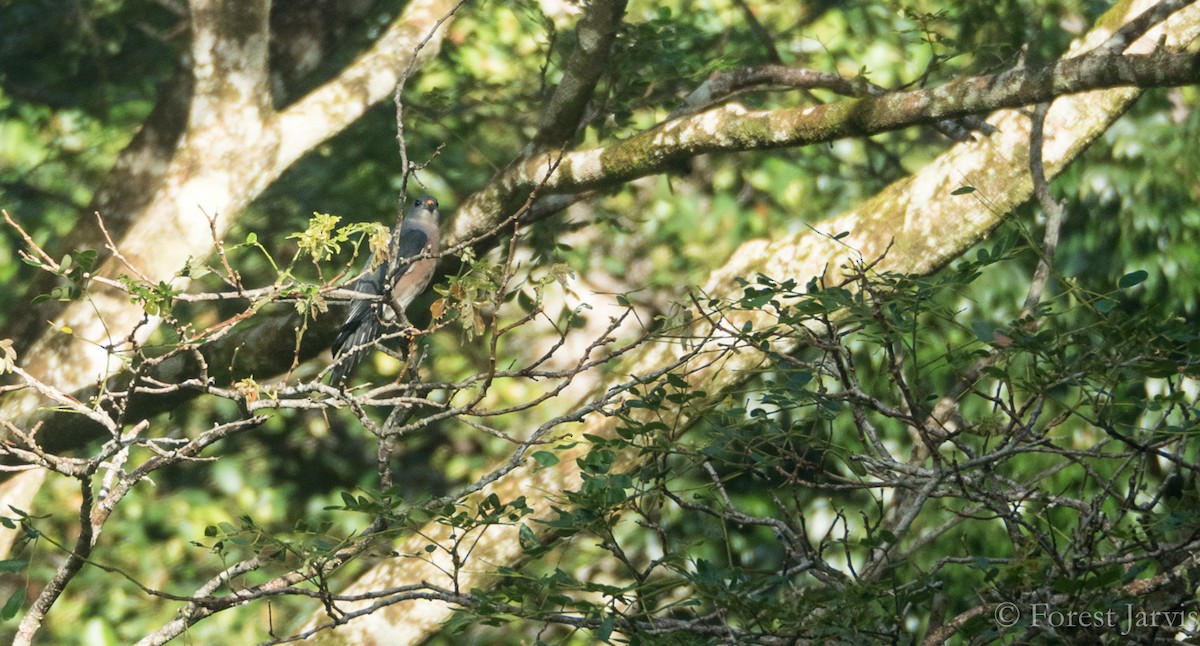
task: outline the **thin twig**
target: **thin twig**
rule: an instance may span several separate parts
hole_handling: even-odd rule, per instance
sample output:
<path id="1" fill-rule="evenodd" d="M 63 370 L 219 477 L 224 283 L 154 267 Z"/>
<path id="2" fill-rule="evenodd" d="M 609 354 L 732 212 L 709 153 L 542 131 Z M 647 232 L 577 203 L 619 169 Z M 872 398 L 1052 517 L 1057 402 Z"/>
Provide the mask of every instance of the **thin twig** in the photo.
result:
<path id="1" fill-rule="evenodd" d="M 1041 103 L 1036 106 L 1032 119 L 1030 139 L 1029 164 L 1033 185 L 1033 191 L 1046 216 L 1044 239 L 1039 259 L 1022 312 L 1022 318 L 1032 316 L 1040 300 L 1050 274 L 1060 232 L 1065 216 L 1064 204 L 1054 200 L 1050 193 L 1043 162 L 1044 129 L 1045 119 L 1050 107 L 1050 103 Z"/>

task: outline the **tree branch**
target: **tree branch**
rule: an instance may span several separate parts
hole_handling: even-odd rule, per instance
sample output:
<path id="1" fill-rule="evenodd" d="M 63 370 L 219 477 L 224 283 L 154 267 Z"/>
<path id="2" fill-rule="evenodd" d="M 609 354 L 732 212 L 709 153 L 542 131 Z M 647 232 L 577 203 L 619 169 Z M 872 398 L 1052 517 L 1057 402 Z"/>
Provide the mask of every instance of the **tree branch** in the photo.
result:
<path id="1" fill-rule="evenodd" d="M 568 60 L 563 77 L 540 117 L 537 133 L 530 145 L 530 152 L 539 152 L 549 147 L 564 147 L 575 134 L 598 81 L 607 68 L 610 51 L 627 4 L 626 0 L 593 0 L 576 25 L 576 44 Z"/>
<path id="2" fill-rule="evenodd" d="M 939 87 L 859 98 L 818 106 L 752 112 L 739 104 L 729 104 L 665 123 L 608 147 L 563 154 L 558 169 L 544 184 L 543 194 L 569 193 L 607 187 L 639 177 L 667 171 L 680 160 L 706 153 L 757 150 L 799 146 L 849 137 L 861 137 L 963 116 L 989 113 L 998 109 L 1025 106 L 1077 93 L 1121 86 L 1144 88 L 1200 83 L 1200 54 L 1159 54 L 1145 55 L 1092 54 L 1034 68 L 1022 68 L 998 74 L 960 79 Z M 543 153 L 515 166 L 466 201 L 452 219 L 451 234 L 454 240 L 474 237 L 485 231 L 543 176 L 551 158 Z"/>
<path id="3" fill-rule="evenodd" d="M 279 114 L 280 148 L 272 170 L 275 177 L 306 152 L 354 122 L 371 106 L 390 96 L 415 53 L 418 66 L 433 57 L 440 49 L 445 30 L 434 30 L 435 26 L 458 7 L 459 3 L 452 0 L 414 0 L 408 4 L 369 50 L 361 55 L 334 79 L 318 88 Z M 426 44 L 418 50 L 417 45 L 427 40 Z"/>

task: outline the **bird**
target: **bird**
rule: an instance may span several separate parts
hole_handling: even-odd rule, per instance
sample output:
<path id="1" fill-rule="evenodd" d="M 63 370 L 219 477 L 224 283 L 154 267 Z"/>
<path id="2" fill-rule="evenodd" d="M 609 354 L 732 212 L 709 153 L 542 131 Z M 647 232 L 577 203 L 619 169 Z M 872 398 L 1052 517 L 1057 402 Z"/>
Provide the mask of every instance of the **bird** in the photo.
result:
<path id="1" fill-rule="evenodd" d="M 335 362 L 330 383 L 335 386 L 341 386 L 351 371 L 362 359 L 381 335 L 382 326 L 399 322 L 408 325 L 405 310 L 428 286 L 434 274 L 439 250 L 439 220 L 438 201 L 430 195 L 417 198 L 391 236 L 388 259 L 372 270 L 372 259 L 368 259 L 364 274 L 353 286 L 354 291 L 375 296 L 388 296 L 385 300 L 354 300 L 332 346 Z"/>

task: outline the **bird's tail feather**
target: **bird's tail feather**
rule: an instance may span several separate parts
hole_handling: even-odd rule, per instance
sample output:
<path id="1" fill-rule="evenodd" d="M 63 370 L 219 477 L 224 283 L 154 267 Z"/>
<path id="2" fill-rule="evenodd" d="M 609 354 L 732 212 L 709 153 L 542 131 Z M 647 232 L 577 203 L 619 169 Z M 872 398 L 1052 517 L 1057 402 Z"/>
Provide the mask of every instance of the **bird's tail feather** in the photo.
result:
<path id="1" fill-rule="evenodd" d="M 368 309 L 366 315 L 346 322 L 339 332 L 332 347 L 334 357 L 336 362 L 332 371 L 330 385 L 340 386 L 352 370 L 370 350 L 373 343 L 379 338 L 380 322 L 378 317 Z"/>

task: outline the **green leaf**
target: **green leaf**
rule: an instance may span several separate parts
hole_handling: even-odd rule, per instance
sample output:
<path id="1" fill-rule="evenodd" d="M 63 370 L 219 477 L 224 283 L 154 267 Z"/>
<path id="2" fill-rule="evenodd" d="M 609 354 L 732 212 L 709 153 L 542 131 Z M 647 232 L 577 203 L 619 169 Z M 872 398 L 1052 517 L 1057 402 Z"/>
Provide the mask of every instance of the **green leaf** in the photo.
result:
<path id="1" fill-rule="evenodd" d="M 22 560 L 13 560 L 0 560 L 0 572 L 7 573 L 17 573 L 23 571 L 28 565 L 28 561 Z"/>
<path id="2" fill-rule="evenodd" d="M 525 524 L 521 524 L 519 528 L 519 538 L 520 544 L 525 551 L 535 550 L 541 547 L 541 543 L 532 529 Z"/>
<path id="3" fill-rule="evenodd" d="M 979 340 L 989 344 L 995 341 L 995 326 L 989 322 L 983 321 L 973 321 L 971 325 L 972 330 Z"/>
<path id="4" fill-rule="evenodd" d="M 951 192 L 951 195 L 959 195 L 968 194 L 972 193 L 976 191 L 975 187 L 969 186 L 961 186 Z"/>
<path id="5" fill-rule="evenodd" d="M 1139 270 L 1125 274 L 1119 279 L 1118 284 L 1119 288 L 1126 289 L 1133 287 L 1145 281 L 1148 276 L 1147 272 L 1143 270 Z"/>
<path id="6" fill-rule="evenodd" d="M 541 467 L 548 467 L 553 466 L 559 463 L 559 458 L 553 453 L 545 450 L 532 453 L 531 456 Z"/>
<path id="7" fill-rule="evenodd" d="M 844 456 L 842 461 L 853 474 L 864 478 L 868 473 L 866 467 L 857 460 L 850 456 Z"/>
<path id="8" fill-rule="evenodd" d="M 596 635 L 598 640 L 605 642 L 609 641 L 614 630 L 615 626 L 615 619 L 613 615 L 606 615 L 600 626 L 598 627 Z"/>
<path id="9" fill-rule="evenodd" d="M 23 605 L 26 594 L 24 587 L 19 587 L 9 598 L 3 607 L 0 611 L 0 620 L 6 621 L 15 617 Z"/>
<path id="10" fill-rule="evenodd" d="M 518 304 L 525 313 L 533 312 L 536 306 L 536 302 L 534 298 L 528 294 L 526 290 L 517 290 L 516 297 Z"/>
<path id="11" fill-rule="evenodd" d="M 76 254 L 77 265 L 82 268 L 85 272 L 90 271 L 94 267 L 98 254 L 97 250 L 91 249 L 81 249 Z"/>

